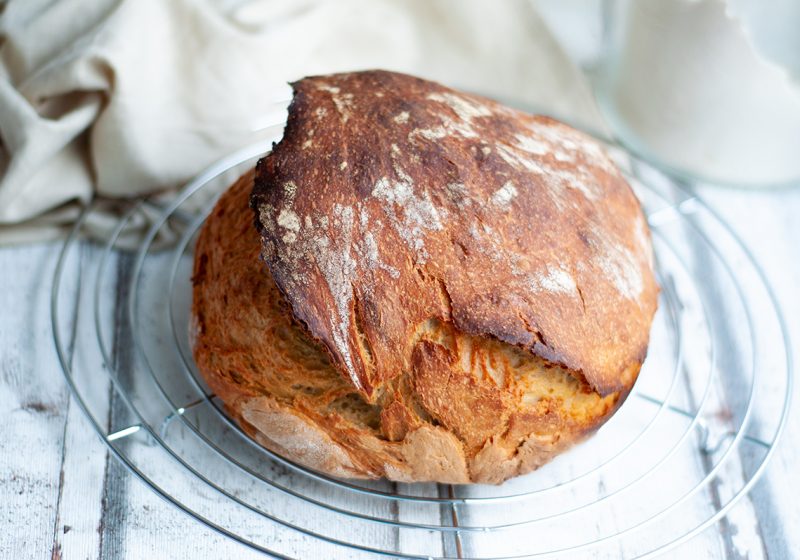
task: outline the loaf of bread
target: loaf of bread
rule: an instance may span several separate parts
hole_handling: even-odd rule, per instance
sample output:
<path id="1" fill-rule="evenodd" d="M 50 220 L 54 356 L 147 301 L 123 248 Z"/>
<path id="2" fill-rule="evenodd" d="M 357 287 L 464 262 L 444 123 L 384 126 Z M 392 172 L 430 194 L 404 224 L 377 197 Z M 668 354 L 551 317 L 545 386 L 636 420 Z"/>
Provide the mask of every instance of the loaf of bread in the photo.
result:
<path id="1" fill-rule="evenodd" d="M 381 70 L 306 78 L 296 83 L 283 140 L 223 195 L 201 230 L 196 248 L 193 280 L 194 354 L 198 369 L 232 416 L 257 442 L 293 461 L 334 476 L 456 483 L 498 483 L 536 468 L 595 431 L 617 409 L 632 388 L 645 356 L 657 297 L 649 233 L 638 202 L 623 177 L 596 142 L 568 126 L 410 76 Z"/>

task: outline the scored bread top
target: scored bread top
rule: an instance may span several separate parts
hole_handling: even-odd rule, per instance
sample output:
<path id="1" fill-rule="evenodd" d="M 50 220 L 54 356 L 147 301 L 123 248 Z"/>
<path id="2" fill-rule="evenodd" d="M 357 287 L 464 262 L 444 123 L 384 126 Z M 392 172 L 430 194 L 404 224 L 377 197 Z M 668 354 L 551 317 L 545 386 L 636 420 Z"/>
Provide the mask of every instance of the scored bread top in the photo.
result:
<path id="1" fill-rule="evenodd" d="M 407 370 L 425 325 L 432 319 L 450 324 L 463 333 L 494 338 L 519 347 L 580 374 L 601 395 L 629 388 L 645 355 L 657 294 L 648 228 L 633 192 L 599 145 L 589 137 L 550 118 L 525 114 L 481 97 L 461 93 L 422 79 L 381 70 L 306 78 L 296 83 L 283 139 L 258 163 L 252 201 L 262 239 L 262 256 L 296 317 L 328 350 L 336 366 L 368 400 L 375 400 L 387 383 Z"/>

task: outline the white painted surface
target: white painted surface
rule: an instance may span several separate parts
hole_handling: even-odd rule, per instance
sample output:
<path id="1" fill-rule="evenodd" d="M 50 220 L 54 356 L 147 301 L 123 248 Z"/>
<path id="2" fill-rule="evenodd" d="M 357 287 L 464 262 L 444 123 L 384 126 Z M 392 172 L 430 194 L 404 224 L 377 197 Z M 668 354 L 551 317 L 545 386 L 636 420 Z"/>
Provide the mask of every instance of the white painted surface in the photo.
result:
<path id="1" fill-rule="evenodd" d="M 5 530 L 0 531 L 0 556 L 19 559 L 55 557 L 70 558 L 180 558 L 259 557 L 255 553 L 215 533 L 164 502 L 121 467 L 95 435 L 65 386 L 53 347 L 50 325 L 50 290 L 58 243 L 0 249 L 0 426 L 0 514 Z M 795 497 L 800 495 L 800 480 L 796 475 L 800 434 L 800 415 L 795 405 L 782 443 L 762 480 L 725 520 L 670 554 L 675 557 L 710 557 L 791 558 L 800 554 L 800 507 Z M 800 260 L 797 253 L 800 242 L 800 191 L 755 192 L 705 189 L 700 193 L 732 224 L 756 255 L 774 287 L 795 340 L 800 326 Z M 392 546 L 396 541 L 412 549 L 435 546 L 437 537 L 403 529 L 393 537 L 380 530 L 367 537 L 375 545 Z M 299 537 L 287 541 L 286 532 L 274 533 L 283 549 L 302 558 L 330 554 L 330 547 L 318 547 Z M 424 508 L 401 504 L 396 514 L 401 520 L 437 523 L 442 519 Z M 308 525 L 330 525 L 330 518 L 313 510 L 285 510 Z M 132 445 L 133 453 L 156 465 L 165 459 L 141 439 Z M 78 289 L 77 261 L 70 261 L 65 272 L 65 291 Z M 103 287 L 99 295 L 109 310 L 114 308 L 116 285 Z M 696 480 L 688 459 L 675 476 Z M 84 263 L 97 261 L 97 249 L 82 248 Z M 74 312 L 74 301 L 66 297 L 61 312 L 68 319 Z M 109 391 L 104 375 L 97 374 L 97 395 Z M 101 363 L 74 364 L 85 372 L 97 372 Z M 738 458 L 727 466 L 726 481 L 741 463 Z M 605 558 L 626 554 L 624 542 L 617 552 L 607 552 Z M 210 505 L 221 499 L 211 493 L 201 498 Z M 95 288 L 85 277 L 80 284 L 86 292 Z M 629 514 L 623 504 L 617 509 L 620 521 Z M 189 436 L 178 430 L 171 434 L 179 442 Z M 297 480 L 281 474 L 277 478 L 290 485 Z M 447 542 L 441 552 L 452 553 L 454 548 Z M 780 407 L 778 399 L 760 408 Z M 724 500 L 727 490 L 724 486 L 717 490 Z M 469 551 L 470 539 L 464 538 L 464 548 Z M 473 552 L 492 552 L 479 547 Z M 604 483 L 614 485 L 613 476 Z M 341 557 L 355 557 L 342 551 Z"/>

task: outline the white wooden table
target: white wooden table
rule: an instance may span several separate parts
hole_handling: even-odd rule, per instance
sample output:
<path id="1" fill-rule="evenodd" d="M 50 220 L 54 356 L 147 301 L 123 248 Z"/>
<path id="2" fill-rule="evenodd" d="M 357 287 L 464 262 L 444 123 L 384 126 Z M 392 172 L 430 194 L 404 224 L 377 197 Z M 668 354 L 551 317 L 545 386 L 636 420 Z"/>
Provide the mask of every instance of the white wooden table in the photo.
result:
<path id="1" fill-rule="evenodd" d="M 255 553 L 216 534 L 159 499 L 153 492 L 129 475 L 108 452 L 73 401 L 65 385 L 53 346 L 50 322 L 50 289 L 60 243 L 48 243 L 0 249 L 0 447 L 0 558 L 182 558 L 259 557 Z M 749 496 L 733 509 L 728 518 L 672 553 L 675 557 L 754 558 L 800 558 L 800 477 L 796 476 L 800 457 L 800 406 L 795 402 L 784 438 L 765 474 Z M 703 188 L 698 193 L 731 224 L 756 255 L 775 290 L 795 342 L 800 330 L 800 190 L 760 192 Z"/>

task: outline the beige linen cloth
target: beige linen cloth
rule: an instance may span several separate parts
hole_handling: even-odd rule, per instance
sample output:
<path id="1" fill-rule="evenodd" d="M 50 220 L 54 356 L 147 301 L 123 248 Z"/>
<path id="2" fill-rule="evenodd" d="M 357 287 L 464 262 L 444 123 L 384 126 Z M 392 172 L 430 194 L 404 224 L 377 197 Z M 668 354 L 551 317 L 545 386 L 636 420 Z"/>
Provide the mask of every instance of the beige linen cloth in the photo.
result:
<path id="1" fill-rule="evenodd" d="M 306 75 L 378 67 L 407 72 L 494 97 L 513 100 L 595 126 L 598 120 L 590 92 L 578 69 L 565 56 L 530 2 L 519 0 L 492 2 L 477 0 L 271 0 L 240 1 L 180 0 L 11 0 L 0 17 L 0 243 L 48 239 L 63 234 L 84 204 L 94 199 L 97 209 L 90 214 L 87 231 L 100 238 L 107 234 L 119 213 L 118 199 L 174 190 L 218 158 L 261 138 L 283 120 L 290 93 L 287 82 Z M 133 228 L 146 226 L 149 216 L 145 214 L 132 221 Z"/>

